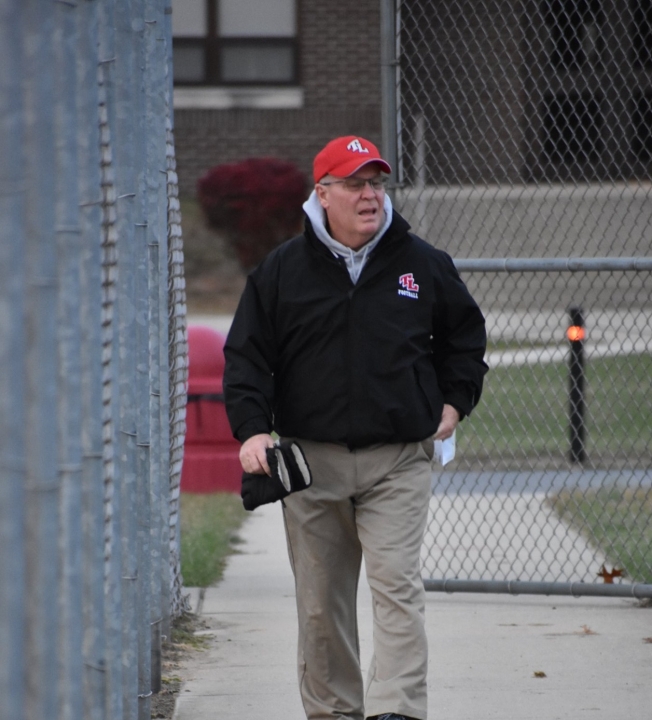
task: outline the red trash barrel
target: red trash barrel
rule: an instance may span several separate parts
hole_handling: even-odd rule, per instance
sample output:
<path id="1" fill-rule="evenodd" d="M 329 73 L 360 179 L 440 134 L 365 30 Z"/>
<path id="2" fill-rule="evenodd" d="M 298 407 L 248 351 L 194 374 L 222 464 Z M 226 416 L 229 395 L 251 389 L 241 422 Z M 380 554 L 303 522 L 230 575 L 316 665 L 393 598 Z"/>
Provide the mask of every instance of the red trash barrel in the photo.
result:
<path id="1" fill-rule="evenodd" d="M 225 363 L 223 350 L 226 337 L 213 329 L 202 326 L 190 326 L 188 330 L 189 362 L 188 402 L 186 412 L 186 432 L 181 482 L 181 492 L 208 493 L 224 491 L 240 493 L 242 470 L 239 459 L 240 443 L 233 438 L 225 410 L 223 391 L 223 378 Z"/>

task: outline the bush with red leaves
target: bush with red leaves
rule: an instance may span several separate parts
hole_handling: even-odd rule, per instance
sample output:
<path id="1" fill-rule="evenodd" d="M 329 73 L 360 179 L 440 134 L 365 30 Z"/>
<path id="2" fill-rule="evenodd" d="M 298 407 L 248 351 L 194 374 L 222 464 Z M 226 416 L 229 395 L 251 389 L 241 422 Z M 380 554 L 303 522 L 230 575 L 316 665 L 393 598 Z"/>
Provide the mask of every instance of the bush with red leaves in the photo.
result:
<path id="1" fill-rule="evenodd" d="M 302 204 L 306 198 L 307 179 L 293 163 L 274 158 L 253 158 L 237 163 L 217 166 L 211 169 L 198 181 L 197 188 L 198 199 L 210 226 L 225 232 L 227 239 L 233 246 L 241 266 L 246 270 L 250 270 L 260 263 L 269 252 L 284 241 L 300 232 L 303 218 Z"/>

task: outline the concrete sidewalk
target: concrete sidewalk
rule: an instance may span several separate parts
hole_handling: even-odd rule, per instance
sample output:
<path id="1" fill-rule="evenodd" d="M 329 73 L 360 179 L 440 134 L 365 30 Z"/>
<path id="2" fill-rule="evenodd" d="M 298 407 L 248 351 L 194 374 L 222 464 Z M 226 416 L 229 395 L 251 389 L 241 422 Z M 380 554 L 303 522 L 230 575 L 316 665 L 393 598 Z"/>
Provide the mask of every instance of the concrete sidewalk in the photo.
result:
<path id="1" fill-rule="evenodd" d="M 447 720 L 548 720 L 582 718 L 593 720 L 614 720 L 652 717 L 652 643 L 644 641 L 652 636 L 652 609 L 640 607 L 635 600 L 598 598 L 518 597 L 428 593 L 426 619 L 430 645 L 429 718 Z M 287 558 L 280 505 L 259 507 L 244 523 L 240 553 L 231 557 L 222 583 L 206 590 L 199 610 L 214 634 L 210 649 L 194 658 L 186 667 L 187 678 L 177 703 L 175 720 L 301 720 L 304 716 L 298 691 L 295 664 L 297 631 L 293 580 Z M 368 586 L 362 581 L 359 597 L 362 666 L 367 667 L 371 649 L 371 607 Z"/>

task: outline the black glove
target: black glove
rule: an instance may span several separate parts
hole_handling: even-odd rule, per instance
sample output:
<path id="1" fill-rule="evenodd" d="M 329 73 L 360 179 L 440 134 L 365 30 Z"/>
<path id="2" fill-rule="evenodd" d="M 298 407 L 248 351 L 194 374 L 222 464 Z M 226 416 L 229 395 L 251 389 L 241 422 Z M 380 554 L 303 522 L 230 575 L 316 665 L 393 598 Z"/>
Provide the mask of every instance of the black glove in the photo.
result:
<path id="1" fill-rule="evenodd" d="M 272 475 L 243 473 L 241 495 L 245 509 L 250 511 L 261 505 L 275 502 L 286 497 L 291 493 L 306 489 L 312 482 L 311 473 L 302 450 L 296 442 L 280 442 L 266 450 L 267 459 Z"/>

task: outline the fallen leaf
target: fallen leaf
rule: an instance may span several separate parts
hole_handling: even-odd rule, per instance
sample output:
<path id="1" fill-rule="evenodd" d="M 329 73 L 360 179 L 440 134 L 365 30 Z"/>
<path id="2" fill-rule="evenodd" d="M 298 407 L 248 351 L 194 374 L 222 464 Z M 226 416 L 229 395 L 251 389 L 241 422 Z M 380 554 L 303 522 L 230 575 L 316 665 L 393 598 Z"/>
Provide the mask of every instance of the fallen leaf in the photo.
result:
<path id="1" fill-rule="evenodd" d="M 652 637 L 647 637 L 642 639 L 644 643 L 652 644 Z"/>
<path id="2" fill-rule="evenodd" d="M 603 564 L 600 571 L 597 574 L 598 577 L 602 577 L 605 584 L 613 584 L 613 579 L 616 577 L 623 577 L 623 569 L 613 567 L 611 571 L 608 571 L 605 565 Z"/>
<path id="3" fill-rule="evenodd" d="M 582 632 L 578 634 L 589 635 L 597 635 L 597 632 L 593 631 L 590 627 L 586 625 L 582 625 L 581 628 L 582 628 Z"/>
<path id="4" fill-rule="evenodd" d="M 547 676 L 545 672 L 541 671 L 534 671 L 533 676 L 533 677 L 538 678 L 546 678 Z"/>

